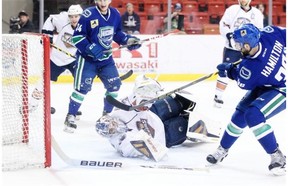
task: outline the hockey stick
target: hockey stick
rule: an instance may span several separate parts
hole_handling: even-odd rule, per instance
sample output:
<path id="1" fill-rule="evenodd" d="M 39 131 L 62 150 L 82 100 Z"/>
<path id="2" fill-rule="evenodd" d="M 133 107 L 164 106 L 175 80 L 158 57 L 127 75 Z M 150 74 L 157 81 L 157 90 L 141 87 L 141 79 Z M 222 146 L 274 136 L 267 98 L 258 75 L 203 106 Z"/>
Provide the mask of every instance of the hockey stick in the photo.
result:
<path id="1" fill-rule="evenodd" d="M 52 147 L 59 157 L 67 164 L 73 166 L 85 168 L 104 169 L 118 170 L 122 170 L 126 168 L 139 168 L 156 169 L 177 170 L 195 171 L 204 172 L 209 172 L 209 167 L 183 167 L 172 165 L 154 165 L 156 164 L 150 165 L 134 165 L 125 163 L 125 162 L 107 160 L 90 160 L 72 159 L 67 155 L 65 153 L 60 147 L 56 140 L 55 140 L 54 136 L 51 136 Z"/>
<path id="2" fill-rule="evenodd" d="M 76 56 L 72 55 L 72 54 L 60 48 L 52 43 L 50 43 L 51 46 L 56 49 L 60 51 L 61 52 L 62 52 L 68 56 L 73 58 L 76 59 Z"/>
<path id="3" fill-rule="evenodd" d="M 150 103 L 152 103 L 158 100 L 163 99 L 168 96 L 175 93 L 180 91 L 186 88 L 196 84 L 205 80 L 213 76 L 218 74 L 218 71 L 204 76 L 200 78 L 185 85 L 170 91 L 166 93 L 154 98 L 150 100 L 146 101 L 134 106 L 132 105 L 127 105 L 119 101 L 110 95 L 108 95 L 106 96 L 106 100 L 111 104 L 120 109 L 128 111 L 134 110 L 144 106 Z M 234 66 L 239 64 L 242 60 L 241 59 L 233 63 Z"/>
<path id="4" fill-rule="evenodd" d="M 173 34 L 180 32 L 180 31 L 176 29 L 176 30 L 159 35 L 152 37 L 141 40 L 138 42 L 132 44 L 122 45 L 116 48 L 108 49 L 110 50 L 103 51 L 103 53 L 107 53 L 123 49 L 136 44 L 141 44 L 145 42 L 158 39 L 164 37 L 168 35 Z"/>
<path id="5" fill-rule="evenodd" d="M 76 56 L 75 56 L 70 53 L 66 51 L 51 43 L 50 44 L 51 46 L 56 49 L 60 51 L 61 52 L 62 52 L 68 56 L 73 58 L 76 59 Z M 133 70 L 129 70 L 128 72 L 119 77 L 122 81 L 128 78 L 133 74 Z"/>

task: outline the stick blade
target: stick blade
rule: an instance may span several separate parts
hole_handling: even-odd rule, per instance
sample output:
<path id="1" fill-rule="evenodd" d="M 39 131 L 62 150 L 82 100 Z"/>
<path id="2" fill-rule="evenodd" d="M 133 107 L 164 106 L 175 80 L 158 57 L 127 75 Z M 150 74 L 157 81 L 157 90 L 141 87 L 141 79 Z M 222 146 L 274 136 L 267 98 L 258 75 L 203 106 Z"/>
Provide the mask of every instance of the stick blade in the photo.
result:
<path id="1" fill-rule="evenodd" d="M 107 101 L 114 106 L 120 109 L 127 111 L 133 110 L 131 106 L 125 104 L 119 101 L 110 95 L 107 95 L 106 98 Z"/>
<path id="2" fill-rule="evenodd" d="M 126 73 L 121 76 L 120 77 L 121 81 L 122 81 L 128 78 L 133 74 L 133 70 L 132 69 L 130 70 Z"/>

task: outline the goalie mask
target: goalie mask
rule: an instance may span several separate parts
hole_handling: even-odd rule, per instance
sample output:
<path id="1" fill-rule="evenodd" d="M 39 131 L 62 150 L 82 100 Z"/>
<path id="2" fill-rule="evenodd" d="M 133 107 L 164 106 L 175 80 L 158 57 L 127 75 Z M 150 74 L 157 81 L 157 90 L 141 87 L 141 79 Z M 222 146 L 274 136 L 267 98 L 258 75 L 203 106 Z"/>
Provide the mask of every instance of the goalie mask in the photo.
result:
<path id="1" fill-rule="evenodd" d="M 140 104 L 141 103 L 152 99 L 158 96 L 159 92 L 162 91 L 161 85 L 155 80 L 144 75 L 141 75 L 136 78 L 134 86 L 132 98 L 131 98 L 130 102 L 136 105 Z M 152 102 L 151 104 L 147 104 L 146 107 L 150 108 L 152 106 Z"/>
<path id="2" fill-rule="evenodd" d="M 128 129 L 126 125 L 117 118 L 112 117 L 109 115 L 104 115 L 106 116 L 102 116 L 99 120 L 98 119 L 95 126 L 96 128 L 96 132 L 102 136 L 105 137 L 111 137 L 118 134 L 125 133 Z"/>

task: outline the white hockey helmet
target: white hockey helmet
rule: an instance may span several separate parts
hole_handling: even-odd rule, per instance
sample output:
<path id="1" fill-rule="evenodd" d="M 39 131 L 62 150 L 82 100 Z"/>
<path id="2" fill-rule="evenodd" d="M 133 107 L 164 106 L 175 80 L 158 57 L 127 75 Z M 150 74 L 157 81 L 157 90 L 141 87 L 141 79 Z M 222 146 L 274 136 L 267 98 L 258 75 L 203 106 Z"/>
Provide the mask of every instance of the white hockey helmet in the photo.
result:
<path id="1" fill-rule="evenodd" d="M 154 79 L 147 77 L 144 75 L 140 75 L 137 77 L 136 78 L 133 90 L 133 96 L 132 101 L 136 101 L 136 105 L 137 105 L 145 101 L 155 98 L 162 89 L 161 85 Z M 145 106 L 149 107 L 153 104 L 148 104 L 150 105 L 147 105 Z"/>
<path id="2" fill-rule="evenodd" d="M 68 15 L 81 15 L 83 11 L 82 7 L 78 4 L 74 5 L 71 5 L 68 10 Z"/>

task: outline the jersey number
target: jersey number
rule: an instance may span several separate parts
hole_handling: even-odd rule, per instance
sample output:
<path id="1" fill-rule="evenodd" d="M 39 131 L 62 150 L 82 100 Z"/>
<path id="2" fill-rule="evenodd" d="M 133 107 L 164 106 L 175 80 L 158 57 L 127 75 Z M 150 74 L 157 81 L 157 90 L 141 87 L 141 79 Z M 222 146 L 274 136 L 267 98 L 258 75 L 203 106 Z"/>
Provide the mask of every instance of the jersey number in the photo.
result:
<path id="1" fill-rule="evenodd" d="M 82 25 L 78 24 L 77 25 L 77 26 L 75 30 L 79 32 L 83 31 L 82 30 Z"/>
<path id="2" fill-rule="evenodd" d="M 284 52 L 282 58 L 282 65 L 279 69 L 275 76 L 275 79 L 280 82 L 283 78 L 286 79 L 286 75 L 285 77 L 286 71 L 285 67 L 286 65 L 286 48 L 284 48 Z"/>

